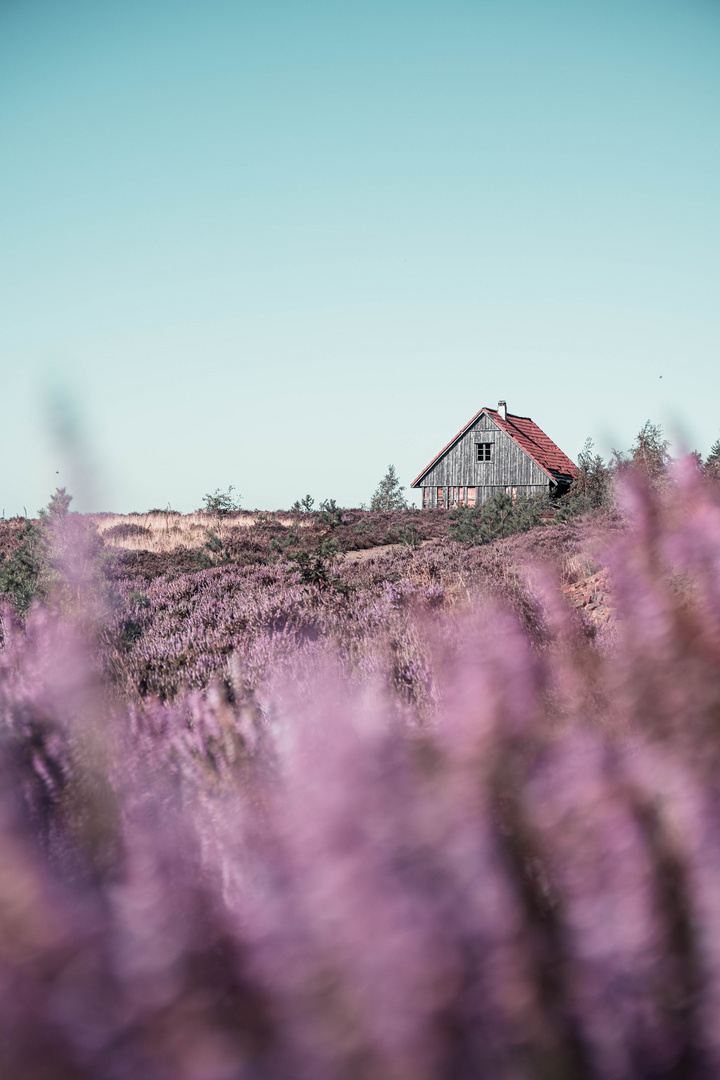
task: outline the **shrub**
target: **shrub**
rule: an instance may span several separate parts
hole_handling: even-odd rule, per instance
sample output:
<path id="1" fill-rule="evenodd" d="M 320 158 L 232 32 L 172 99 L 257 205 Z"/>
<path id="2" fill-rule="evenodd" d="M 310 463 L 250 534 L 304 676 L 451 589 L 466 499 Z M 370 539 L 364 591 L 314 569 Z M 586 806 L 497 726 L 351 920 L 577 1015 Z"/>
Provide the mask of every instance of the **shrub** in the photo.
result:
<path id="1" fill-rule="evenodd" d="M 39 511 L 38 522 L 26 521 L 21 541 L 8 557 L 0 556 L 0 593 L 6 597 L 19 615 L 25 616 L 34 602 L 47 602 L 52 598 L 57 605 L 66 606 L 79 599 L 78 591 L 86 580 L 92 580 L 96 593 L 103 591 L 97 563 L 102 543 L 94 527 L 74 515 L 69 515 L 69 507 L 73 497 L 60 487 L 51 497 L 47 507 Z"/>
<path id="2" fill-rule="evenodd" d="M 42 598 L 46 595 L 47 563 L 46 546 L 41 528 L 34 521 L 26 521 L 20 543 L 7 558 L 4 553 L 0 558 L 0 593 L 10 601 L 18 615 L 25 615 L 35 599 Z"/>
<path id="3" fill-rule="evenodd" d="M 543 511 L 546 507 L 546 500 L 535 497 L 519 496 L 515 498 L 503 491 L 495 494 L 479 506 L 474 508 L 460 508 L 450 513 L 451 525 L 449 532 L 451 538 L 460 542 L 474 544 L 482 544 L 528 530 L 542 523 Z"/>
<path id="4" fill-rule="evenodd" d="M 197 562 L 199 567 L 204 569 L 222 564 L 228 562 L 231 556 L 227 546 L 225 540 L 211 530 L 205 530 L 205 536 L 206 538 L 202 547 L 195 554 Z"/>
<path id="5" fill-rule="evenodd" d="M 290 564 L 296 568 L 303 584 L 324 587 L 332 584 L 332 568 L 340 555 L 340 551 L 337 541 L 333 538 L 320 537 L 312 551 L 301 550 L 293 554 L 290 558 Z"/>
<path id="6" fill-rule="evenodd" d="M 343 509 L 339 507 L 334 499 L 325 499 L 320 504 L 320 519 L 322 524 L 330 526 L 330 528 L 334 528 L 343 523 Z"/>
<path id="7" fill-rule="evenodd" d="M 137 523 L 123 522 L 109 527 L 102 533 L 103 539 L 118 540 L 128 539 L 142 537 L 148 537 L 152 535 L 152 530 L 147 527 Z"/>
<path id="8" fill-rule="evenodd" d="M 412 522 L 398 530 L 397 536 L 399 542 L 413 549 L 418 548 L 422 541 L 421 535 L 415 523 Z"/>

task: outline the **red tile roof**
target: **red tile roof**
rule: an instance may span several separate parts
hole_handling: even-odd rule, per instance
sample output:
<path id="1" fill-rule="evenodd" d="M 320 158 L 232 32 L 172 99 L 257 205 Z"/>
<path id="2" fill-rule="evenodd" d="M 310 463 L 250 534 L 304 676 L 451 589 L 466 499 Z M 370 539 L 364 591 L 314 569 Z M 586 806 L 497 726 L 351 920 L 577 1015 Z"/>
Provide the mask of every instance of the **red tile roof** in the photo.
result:
<path id="1" fill-rule="evenodd" d="M 523 450 L 554 480 L 569 480 L 576 476 L 578 471 L 577 467 L 541 429 L 529 418 L 508 414 L 504 421 L 496 409 L 484 408 L 477 413 L 414 480 L 411 486 L 414 487 L 441 457 L 457 442 L 479 417 L 483 413 L 489 414 L 499 427 L 508 433 Z"/>

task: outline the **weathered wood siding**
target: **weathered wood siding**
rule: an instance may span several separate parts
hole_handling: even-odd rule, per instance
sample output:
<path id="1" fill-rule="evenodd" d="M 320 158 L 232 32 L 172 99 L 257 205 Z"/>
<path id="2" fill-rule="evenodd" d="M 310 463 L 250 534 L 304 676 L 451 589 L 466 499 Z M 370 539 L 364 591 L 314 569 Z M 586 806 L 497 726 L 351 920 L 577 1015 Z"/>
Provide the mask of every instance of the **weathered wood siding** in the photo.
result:
<path id="1" fill-rule="evenodd" d="M 507 488 L 517 488 L 517 493 L 530 494 L 548 491 L 550 483 L 547 475 L 490 416 L 483 414 L 456 444 L 450 448 L 422 479 L 418 486 L 435 489 L 459 486 L 478 488 L 479 501 L 483 501 L 496 491 L 503 491 Z M 491 442 L 493 446 L 493 459 L 488 462 L 477 462 L 476 444 L 480 442 Z M 433 490 L 431 505 L 436 506 L 436 491 Z"/>
<path id="2" fill-rule="evenodd" d="M 423 509 L 444 508 L 452 508 L 466 506 L 471 507 L 480 505 L 498 492 L 504 492 L 512 495 L 513 499 L 519 496 L 531 496 L 548 495 L 549 485 L 542 486 L 482 487 L 467 487 L 459 486 L 423 488 L 427 495 L 423 503 Z"/>

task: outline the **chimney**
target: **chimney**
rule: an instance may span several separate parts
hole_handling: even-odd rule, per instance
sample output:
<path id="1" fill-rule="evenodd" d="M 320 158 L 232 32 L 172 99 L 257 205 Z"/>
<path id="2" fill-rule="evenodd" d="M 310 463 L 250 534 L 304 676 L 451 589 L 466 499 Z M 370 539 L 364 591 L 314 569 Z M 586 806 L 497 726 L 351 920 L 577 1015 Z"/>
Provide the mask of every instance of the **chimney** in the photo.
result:
<path id="1" fill-rule="evenodd" d="M 506 401 L 500 400 L 498 403 L 498 412 L 501 418 L 505 421 L 507 420 L 507 406 Z"/>

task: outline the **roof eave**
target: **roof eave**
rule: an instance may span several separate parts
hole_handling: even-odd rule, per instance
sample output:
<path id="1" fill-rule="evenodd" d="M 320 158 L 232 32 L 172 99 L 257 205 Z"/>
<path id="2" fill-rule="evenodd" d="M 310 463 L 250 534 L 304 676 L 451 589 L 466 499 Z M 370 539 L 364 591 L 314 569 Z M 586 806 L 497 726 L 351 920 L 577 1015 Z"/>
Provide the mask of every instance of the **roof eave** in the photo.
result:
<path id="1" fill-rule="evenodd" d="M 467 431 L 476 420 L 484 413 L 490 413 L 487 407 L 483 407 L 478 413 L 473 416 L 463 428 L 436 456 L 429 464 L 410 485 L 411 489 L 421 486 L 421 482 L 430 471 L 438 462 L 457 442 Z"/>
<path id="2" fill-rule="evenodd" d="M 414 489 L 422 486 L 421 482 L 446 453 L 450 451 L 453 447 L 465 434 L 481 415 L 486 414 L 495 422 L 498 427 L 508 435 L 515 443 L 548 478 L 553 485 L 557 486 L 561 482 L 574 480 L 573 474 L 557 473 L 552 472 L 544 465 L 525 447 L 520 444 L 507 423 L 502 420 L 496 410 L 484 406 L 437 455 L 409 486 Z M 515 419 L 529 420 L 531 418 L 519 416 Z"/>

